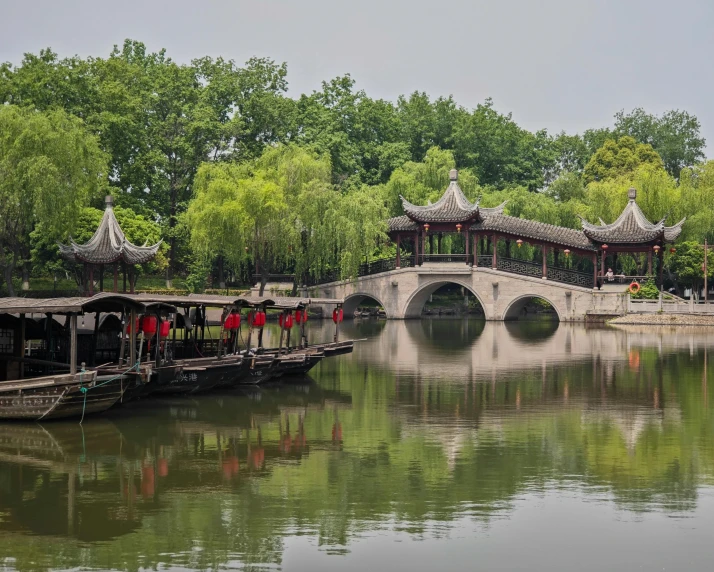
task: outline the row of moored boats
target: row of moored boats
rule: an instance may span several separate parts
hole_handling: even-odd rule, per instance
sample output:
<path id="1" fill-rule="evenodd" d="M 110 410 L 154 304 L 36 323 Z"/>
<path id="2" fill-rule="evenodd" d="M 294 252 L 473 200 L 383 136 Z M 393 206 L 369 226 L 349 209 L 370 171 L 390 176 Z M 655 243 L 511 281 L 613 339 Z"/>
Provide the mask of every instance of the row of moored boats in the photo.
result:
<path id="1" fill-rule="evenodd" d="M 0 298 L 0 419 L 27 419 L 42 420 L 86 416 L 148 395 L 189 394 L 265 382 L 292 376 L 303 376 L 324 358 L 353 351 L 353 341 L 339 341 L 339 328 L 342 317 L 341 300 L 286 298 L 261 298 L 196 295 L 180 296 L 135 295 L 102 293 L 89 298 L 64 298 L 46 299 Z M 305 328 L 311 304 L 333 305 L 334 338 L 330 343 L 309 344 Z M 263 333 L 267 320 L 278 315 L 279 343 L 272 347 L 263 347 Z"/>

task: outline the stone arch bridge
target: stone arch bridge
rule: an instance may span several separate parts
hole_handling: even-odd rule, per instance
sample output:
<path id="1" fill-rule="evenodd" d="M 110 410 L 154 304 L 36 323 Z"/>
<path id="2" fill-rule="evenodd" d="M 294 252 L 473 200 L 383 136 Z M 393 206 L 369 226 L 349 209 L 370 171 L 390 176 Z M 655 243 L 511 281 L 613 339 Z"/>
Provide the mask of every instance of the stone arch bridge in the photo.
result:
<path id="1" fill-rule="evenodd" d="M 487 320 L 502 320 L 517 319 L 527 301 L 533 298 L 542 298 L 552 305 L 560 321 L 581 321 L 626 313 L 627 299 L 625 293 L 600 291 L 591 287 L 573 284 L 570 276 L 563 276 L 564 280 L 519 274 L 512 271 L 479 266 L 468 266 L 462 263 L 437 262 L 383 271 L 353 279 L 330 282 L 306 288 L 302 294 L 309 297 L 345 298 L 344 309 L 346 316 L 351 316 L 365 298 L 375 299 L 384 309 L 388 319 L 420 318 L 424 304 L 435 291 L 446 284 L 461 285 L 479 300 Z"/>

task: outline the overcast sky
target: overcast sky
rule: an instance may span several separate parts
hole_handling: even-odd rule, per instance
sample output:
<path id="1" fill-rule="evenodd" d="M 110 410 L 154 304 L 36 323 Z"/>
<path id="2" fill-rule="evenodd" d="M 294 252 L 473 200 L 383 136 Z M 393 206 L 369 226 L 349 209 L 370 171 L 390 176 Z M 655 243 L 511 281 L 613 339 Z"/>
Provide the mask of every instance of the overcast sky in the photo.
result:
<path id="1" fill-rule="evenodd" d="M 714 158 L 714 0 L 427 0 L 142 0 L 29 0 L 0 0 L 0 60 L 19 63 L 23 54 L 50 47 L 61 55 L 108 55 L 113 45 L 130 38 L 144 42 L 151 51 L 166 47 L 170 58 L 184 62 L 203 55 L 220 56 L 242 62 L 255 55 L 288 63 L 291 96 L 317 89 L 322 81 L 348 72 L 371 97 L 391 99 L 418 89 L 435 96 L 452 94 L 458 103 L 469 108 L 491 96 L 498 111 L 512 112 L 517 123 L 531 130 L 578 132 L 591 127 L 610 126 L 614 112 L 639 106 L 654 114 L 678 107 L 698 116 L 708 143 L 708 155 Z"/>

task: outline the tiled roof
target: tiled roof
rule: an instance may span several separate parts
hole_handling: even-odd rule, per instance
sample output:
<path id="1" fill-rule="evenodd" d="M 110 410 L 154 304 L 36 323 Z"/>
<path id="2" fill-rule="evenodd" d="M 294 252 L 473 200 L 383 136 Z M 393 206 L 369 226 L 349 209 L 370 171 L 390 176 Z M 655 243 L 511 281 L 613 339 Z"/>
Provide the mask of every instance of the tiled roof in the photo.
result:
<path id="1" fill-rule="evenodd" d="M 664 219 L 656 223 L 650 222 L 636 203 L 636 190 L 631 188 L 628 192 L 629 200 L 619 217 L 612 224 L 606 224 L 600 219 L 600 225 L 593 224 L 581 218 L 583 231 L 588 238 L 599 243 L 647 243 L 659 240 L 672 241 L 678 237 L 685 219 L 670 227 L 664 227 Z"/>
<path id="2" fill-rule="evenodd" d="M 162 242 L 162 240 L 152 246 L 136 246 L 127 240 L 114 214 L 112 197 L 107 197 L 104 215 L 98 229 L 87 243 L 80 245 L 71 240 L 69 245 L 58 244 L 63 257 L 70 260 L 76 260 L 93 264 L 109 264 L 122 260 L 128 264 L 136 265 L 148 262 L 154 258 Z"/>
<path id="3" fill-rule="evenodd" d="M 389 232 L 410 231 L 414 231 L 418 229 L 419 225 L 415 222 L 411 220 L 407 215 L 403 215 L 401 216 L 395 217 L 388 219 L 387 223 L 388 223 Z"/>
<path id="4" fill-rule="evenodd" d="M 476 218 L 479 210 L 477 203 L 473 204 L 466 198 L 458 184 L 456 170 L 451 170 L 450 175 L 450 184 L 440 199 L 434 204 L 423 206 L 414 205 L 401 196 L 402 203 L 405 214 L 411 219 L 419 223 L 464 222 Z"/>
<path id="5" fill-rule="evenodd" d="M 582 231 L 535 221 L 499 214 L 486 217 L 484 221 L 471 226 L 471 230 L 479 232 L 498 232 L 559 245 L 582 250 L 595 250 L 594 246 Z"/>

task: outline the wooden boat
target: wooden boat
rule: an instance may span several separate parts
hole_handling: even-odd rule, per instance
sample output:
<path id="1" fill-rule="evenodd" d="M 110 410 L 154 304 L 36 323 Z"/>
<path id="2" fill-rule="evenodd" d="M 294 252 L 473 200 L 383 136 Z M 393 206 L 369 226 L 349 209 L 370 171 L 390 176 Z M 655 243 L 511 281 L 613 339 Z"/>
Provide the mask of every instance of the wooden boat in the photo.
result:
<path id="1" fill-rule="evenodd" d="M 0 383 L 0 419 L 23 419 L 39 421 L 86 415 L 105 411 L 111 407 L 122 397 L 126 382 L 125 377 L 121 374 L 113 376 L 98 376 L 94 370 L 75 374 L 54 375 L 25 380 Z"/>
<path id="2" fill-rule="evenodd" d="M 115 367 L 106 369 L 84 368 L 80 372 L 77 363 L 79 354 L 77 317 L 87 312 L 126 312 L 129 307 L 134 311 L 143 306 L 127 297 L 114 294 L 100 294 L 90 298 L 83 297 L 46 299 L 0 298 L 0 316 L 6 330 L 12 333 L 12 349 L 0 358 L 0 419 L 23 419 L 42 420 L 82 416 L 107 410 L 122 398 L 126 390 L 142 374 L 129 368 Z M 32 331 L 38 324 L 26 315 L 42 314 L 47 338 L 42 340 L 41 355 L 26 352 L 26 338 L 38 339 Z M 66 316 L 65 326 L 52 319 L 52 315 Z"/>

